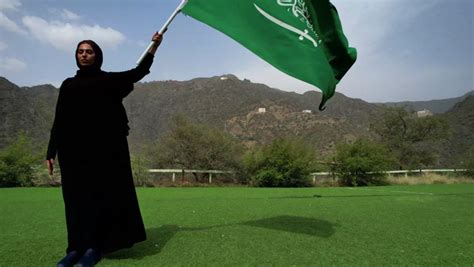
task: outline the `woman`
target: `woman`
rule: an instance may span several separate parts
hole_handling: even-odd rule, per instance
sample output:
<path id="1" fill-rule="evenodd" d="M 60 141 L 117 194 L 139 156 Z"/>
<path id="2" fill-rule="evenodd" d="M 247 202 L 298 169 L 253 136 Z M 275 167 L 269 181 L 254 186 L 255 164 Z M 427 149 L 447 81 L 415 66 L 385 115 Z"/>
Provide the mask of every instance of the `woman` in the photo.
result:
<path id="1" fill-rule="evenodd" d="M 51 176 L 53 172 L 54 160 L 57 153 L 60 166 L 63 197 L 65 206 L 68 240 L 67 255 L 58 262 L 58 266 L 93 266 L 100 260 L 103 254 L 123 248 L 130 248 L 134 243 L 146 240 L 146 235 L 138 204 L 132 176 L 128 146 L 126 137 L 129 131 L 127 116 L 122 101 L 133 89 L 133 84 L 148 74 L 156 51 L 162 40 L 162 34 L 155 33 L 152 39 L 155 43 L 143 60 L 136 68 L 122 72 L 105 72 L 101 70 L 102 60 L 102 51 L 96 43 L 90 40 L 81 41 L 77 47 L 75 55 L 77 65 L 79 69 L 74 77 L 66 79 L 61 86 L 56 108 L 55 118 L 51 132 L 46 161 Z"/>

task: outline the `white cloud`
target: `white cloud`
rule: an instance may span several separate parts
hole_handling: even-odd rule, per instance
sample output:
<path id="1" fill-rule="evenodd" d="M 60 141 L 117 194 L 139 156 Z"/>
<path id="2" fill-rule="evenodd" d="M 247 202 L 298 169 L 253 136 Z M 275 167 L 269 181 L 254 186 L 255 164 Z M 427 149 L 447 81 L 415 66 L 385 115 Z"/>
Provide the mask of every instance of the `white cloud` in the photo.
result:
<path id="1" fill-rule="evenodd" d="M 384 46 L 385 38 L 389 35 L 401 25 L 406 25 L 412 22 L 413 19 L 423 12 L 438 4 L 441 0 L 380 0 L 376 1 L 372 0 L 335 0 L 333 2 L 337 7 L 344 31 L 349 40 L 350 46 L 362 47 L 369 53 L 377 51 L 379 47 Z"/>
<path id="2" fill-rule="evenodd" d="M 409 23 L 421 13 L 437 4 L 439 0 L 424 1 L 420 0 L 348 0 L 333 0 L 339 14 L 345 34 L 349 41 L 350 46 L 358 48 L 358 59 L 356 63 L 343 79 L 337 91 L 344 88 L 353 88 L 346 92 L 355 95 L 362 95 L 361 90 L 368 88 L 376 90 L 381 83 L 370 83 L 373 79 L 373 66 L 377 66 L 382 62 L 390 62 L 390 58 L 386 58 L 385 52 L 382 48 L 386 45 L 386 38 L 401 24 Z M 275 88 L 300 93 L 310 90 L 318 90 L 316 87 L 287 75 L 258 58 L 243 69 L 235 71 L 235 75 L 241 78 L 246 78 L 256 82 L 263 83 Z M 405 77 L 407 66 L 402 66 L 398 65 L 392 66 L 389 73 L 400 73 L 401 77 Z M 388 77 L 381 71 L 376 71 L 386 79 Z M 347 86 L 347 80 L 354 86 Z M 368 94 L 363 96 L 373 100 Z M 356 87 L 359 93 L 354 92 Z M 357 72 L 356 76 L 350 75 Z"/>
<path id="3" fill-rule="evenodd" d="M 16 8 L 22 5 L 21 4 L 19 0 L 0 0 L 0 10 L 5 10 L 7 9 L 14 10 L 18 9 Z"/>
<path id="4" fill-rule="evenodd" d="M 109 27 L 105 28 L 98 25 L 91 26 L 87 25 L 79 25 L 55 21 L 49 22 L 41 18 L 33 16 L 25 16 L 22 20 L 24 25 L 27 27 L 33 37 L 43 43 L 52 45 L 54 47 L 60 50 L 69 51 L 73 50 L 78 42 L 85 39 L 91 39 L 95 41 L 101 46 L 115 48 L 125 40 L 125 36 L 120 32 Z"/>
<path id="5" fill-rule="evenodd" d="M 455 81 L 457 77 L 454 70 L 439 65 L 414 64 L 416 57 L 409 46 L 398 47 L 397 54 L 387 50 L 388 43 L 396 36 L 400 38 L 408 38 L 406 30 L 411 28 L 414 24 L 418 23 L 423 14 L 440 4 L 441 0 L 432 0 L 428 1 L 422 0 L 334 0 L 333 2 L 337 7 L 345 33 L 351 46 L 356 47 L 358 51 L 358 60 L 338 85 L 337 91 L 352 97 L 358 97 L 368 101 L 376 101 L 421 100 L 433 94 L 435 89 L 441 84 L 449 86 L 449 81 Z M 441 91 L 436 94 L 442 95 Z M 442 75 L 443 71 L 447 75 Z"/>
<path id="6" fill-rule="evenodd" d="M 15 58 L 0 58 L 0 69 L 7 71 L 21 71 L 25 69 L 26 69 L 27 65 L 22 61 Z"/>
<path id="7" fill-rule="evenodd" d="M 136 40 L 136 44 L 140 47 L 148 47 L 146 46 L 150 43 L 146 43 L 146 42 L 142 40 L 138 40 L 137 42 Z"/>
<path id="8" fill-rule="evenodd" d="M 5 43 L 1 41 L 0 42 L 0 51 L 4 50 L 8 48 L 8 45 Z"/>
<path id="9" fill-rule="evenodd" d="M 274 88 L 287 91 L 293 91 L 299 93 L 303 93 L 310 90 L 319 90 L 318 88 L 312 85 L 292 77 L 280 71 L 274 67 L 259 58 L 254 58 L 256 59 L 244 68 L 240 70 L 235 71 L 232 73 L 241 79 L 248 79 L 255 83 L 262 83 Z"/>
<path id="10" fill-rule="evenodd" d="M 77 21 L 81 19 L 81 16 L 76 13 L 73 12 L 73 11 L 63 8 L 64 9 L 52 8 L 47 9 L 52 16 L 48 17 L 51 19 L 54 17 L 59 18 L 64 21 Z"/>
<path id="11" fill-rule="evenodd" d="M 26 32 L 18 26 L 15 22 L 10 19 L 4 14 L 1 11 L 0 13 L 0 28 L 2 28 L 8 31 L 20 34 L 26 34 Z"/>
<path id="12" fill-rule="evenodd" d="M 73 20 L 71 21 L 79 20 L 81 17 L 75 13 L 69 10 L 65 9 L 64 8 L 61 12 L 61 17 L 66 20 Z"/>
<path id="13" fill-rule="evenodd" d="M 342 24 L 350 45 L 358 49 L 358 60 L 338 85 L 336 91 L 352 97 L 362 98 L 367 101 L 375 102 L 413 100 L 428 100 L 434 98 L 446 98 L 462 95 L 465 90 L 472 90 L 472 74 L 470 80 L 467 72 L 459 70 L 472 69 L 472 63 L 468 66 L 448 62 L 430 63 L 417 58 L 412 46 L 401 46 L 394 50 L 387 50 L 388 42 L 403 33 L 399 38 L 409 38 L 406 34 L 406 30 L 411 28 L 413 24 L 420 23 L 425 15 L 432 12 L 442 2 L 438 0 L 423 1 L 425 0 L 332 0 L 338 9 Z M 283 73 L 261 60 L 249 60 L 248 65 L 232 73 L 241 78 L 247 78 L 254 82 L 263 83 L 275 88 L 300 93 L 310 90 L 318 90 L 316 87 L 293 78 Z"/>

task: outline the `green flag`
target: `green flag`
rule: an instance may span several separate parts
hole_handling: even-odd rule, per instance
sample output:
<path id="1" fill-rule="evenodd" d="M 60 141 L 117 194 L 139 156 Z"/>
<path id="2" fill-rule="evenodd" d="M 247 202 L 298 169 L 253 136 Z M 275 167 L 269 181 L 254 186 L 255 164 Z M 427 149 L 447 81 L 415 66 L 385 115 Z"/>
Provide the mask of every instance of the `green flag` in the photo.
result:
<path id="1" fill-rule="evenodd" d="M 229 36 L 278 69 L 298 79 L 314 85 L 322 90 L 323 96 L 319 109 L 322 110 L 327 100 L 334 95 L 336 85 L 356 60 L 356 49 L 348 47 L 348 42 L 343 33 L 336 9 L 328 0 L 189 0 L 181 12 L 207 24 Z"/>

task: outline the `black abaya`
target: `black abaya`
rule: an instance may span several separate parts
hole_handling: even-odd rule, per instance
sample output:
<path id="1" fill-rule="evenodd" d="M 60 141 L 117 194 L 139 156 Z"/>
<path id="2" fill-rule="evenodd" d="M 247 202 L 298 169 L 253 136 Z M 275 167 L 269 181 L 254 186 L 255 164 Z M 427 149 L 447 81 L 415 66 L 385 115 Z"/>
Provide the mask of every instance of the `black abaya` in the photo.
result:
<path id="1" fill-rule="evenodd" d="M 139 66 L 129 71 L 112 73 L 94 69 L 80 69 L 75 77 L 66 79 L 61 86 L 48 151 L 47 159 L 55 158 L 57 152 L 61 173 L 62 190 L 65 207 L 68 238 L 67 252 L 84 250 L 94 248 L 104 252 L 110 252 L 123 248 L 131 247 L 134 243 L 147 239 L 133 182 L 127 139 L 128 132 L 127 117 L 121 100 L 133 90 L 133 84 L 148 74 L 153 60 L 153 54 L 148 54 Z"/>

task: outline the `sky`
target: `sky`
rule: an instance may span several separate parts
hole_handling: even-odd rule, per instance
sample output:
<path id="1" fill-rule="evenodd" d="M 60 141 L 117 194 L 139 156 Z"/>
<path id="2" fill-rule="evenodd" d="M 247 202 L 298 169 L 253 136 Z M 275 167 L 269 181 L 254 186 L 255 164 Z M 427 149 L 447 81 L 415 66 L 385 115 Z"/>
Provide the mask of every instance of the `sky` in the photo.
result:
<path id="1" fill-rule="evenodd" d="M 474 89 L 474 25 L 473 21 L 474 1 L 470 0 L 332 0 L 338 11 L 349 44 L 358 50 L 358 60 L 338 85 L 336 90 L 350 97 L 372 102 L 417 101 L 458 97 Z M 77 69 L 74 58 L 74 50 L 78 41 L 85 39 L 95 40 L 104 50 L 103 69 L 107 71 L 120 71 L 133 68 L 136 61 L 150 41 L 152 34 L 160 28 L 181 0 L 0 0 L 0 75 L 20 86 L 29 86 L 49 83 L 58 87 L 65 78 L 74 76 Z M 210 77 L 228 74 L 283 90 L 301 93 L 318 88 L 295 79 L 279 71 L 222 33 L 190 17 L 179 14 L 170 26 L 158 51 L 150 74 L 142 81 L 171 80 L 188 80 L 199 77 Z"/>

